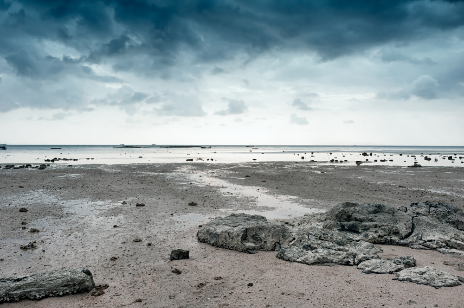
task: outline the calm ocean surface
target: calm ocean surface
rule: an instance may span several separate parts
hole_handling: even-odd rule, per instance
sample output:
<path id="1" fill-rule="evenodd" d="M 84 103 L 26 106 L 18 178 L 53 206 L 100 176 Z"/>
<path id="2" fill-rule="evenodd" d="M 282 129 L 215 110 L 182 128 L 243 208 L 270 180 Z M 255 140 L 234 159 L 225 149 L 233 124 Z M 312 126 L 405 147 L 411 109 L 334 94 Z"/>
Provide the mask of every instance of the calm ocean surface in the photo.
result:
<path id="1" fill-rule="evenodd" d="M 193 147 L 189 148 L 169 148 L 165 145 L 141 146 L 141 148 L 114 148 L 120 145 L 7 145 L 7 150 L 0 150 L 0 164 L 23 164 L 28 163 L 35 164 L 44 163 L 46 159 L 61 158 L 75 159 L 79 161 L 58 161 L 53 164 L 124 164 L 147 163 L 182 163 L 191 158 L 194 163 L 234 163 L 283 161 L 308 162 L 312 160 L 318 163 L 331 164 L 355 164 L 355 161 L 363 161 L 363 164 L 407 166 L 417 162 L 423 166 L 445 166 L 464 167 L 464 146 L 449 147 L 417 146 L 325 146 L 309 145 L 305 146 L 279 145 L 235 145 L 219 146 L 213 145 L 209 148 Z M 361 156 L 363 152 L 367 152 L 370 156 Z M 426 155 L 432 160 L 425 160 Z M 210 145 L 201 145 L 206 147 Z"/>

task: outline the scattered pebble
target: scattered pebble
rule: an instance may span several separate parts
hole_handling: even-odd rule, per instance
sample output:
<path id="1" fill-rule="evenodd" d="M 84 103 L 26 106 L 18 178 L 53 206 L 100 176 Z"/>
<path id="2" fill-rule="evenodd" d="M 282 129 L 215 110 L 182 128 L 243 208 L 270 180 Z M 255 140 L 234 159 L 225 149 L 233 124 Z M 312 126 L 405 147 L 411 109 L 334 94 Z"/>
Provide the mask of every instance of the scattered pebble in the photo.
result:
<path id="1" fill-rule="evenodd" d="M 19 212 L 28 212 L 28 209 L 26 208 L 20 208 Z"/>

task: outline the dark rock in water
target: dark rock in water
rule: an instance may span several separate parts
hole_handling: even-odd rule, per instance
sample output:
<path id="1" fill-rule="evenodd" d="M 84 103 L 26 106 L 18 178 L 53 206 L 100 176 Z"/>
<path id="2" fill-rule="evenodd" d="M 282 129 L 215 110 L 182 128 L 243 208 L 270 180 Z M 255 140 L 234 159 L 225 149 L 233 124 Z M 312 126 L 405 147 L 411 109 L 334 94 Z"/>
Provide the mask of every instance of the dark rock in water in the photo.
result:
<path id="1" fill-rule="evenodd" d="M 340 245 L 333 242 L 319 240 L 315 237 L 310 236 L 307 242 L 292 244 L 287 247 L 281 249 L 275 257 L 288 261 L 297 262 L 311 265 L 316 264 L 333 263 L 343 265 L 356 265 L 366 260 L 379 258 L 378 253 L 382 251 L 373 245 L 373 244 L 361 241 L 352 241 L 345 245 Z"/>
<path id="2" fill-rule="evenodd" d="M 428 285 L 432 286 L 436 288 L 457 286 L 461 284 L 458 277 L 452 275 L 446 272 L 438 270 L 434 268 L 430 267 L 426 267 L 422 268 L 411 268 L 403 270 L 397 273 L 395 279 L 400 281 L 404 281 L 413 282 L 419 284 Z"/>
<path id="3" fill-rule="evenodd" d="M 175 249 L 177 250 L 172 250 L 170 256 L 170 260 L 174 260 L 189 259 L 189 251 L 187 250 L 179 249 Z"/>
<path id="4" fill-rule="evenodd" d="M 207 223 L 198 231 L 197 236 L 199 241 L 205 243 L 215 246 L 244 252 L 260 250 L 271 251 L 280 250 L 281 246 L 286 246 L 293 238 L 289 228 L 273 222 L 268 222 L 266 218 L 258 215 L 238 214 L 233 214 L 224 218 L 219 217 Z"/>
<path id="5" fill-rule="evenodd" d="M 18 301 L 24 299 L 28 299 L 35 300 L 47 297 L 60 296 L 77 293 L 88 292 L 95 287 L 92 274 L 88 269 L 74 269 L 60 270 L 36 274 L 22 277 L 0 278 L 0 303 L 7 302 Z"/>

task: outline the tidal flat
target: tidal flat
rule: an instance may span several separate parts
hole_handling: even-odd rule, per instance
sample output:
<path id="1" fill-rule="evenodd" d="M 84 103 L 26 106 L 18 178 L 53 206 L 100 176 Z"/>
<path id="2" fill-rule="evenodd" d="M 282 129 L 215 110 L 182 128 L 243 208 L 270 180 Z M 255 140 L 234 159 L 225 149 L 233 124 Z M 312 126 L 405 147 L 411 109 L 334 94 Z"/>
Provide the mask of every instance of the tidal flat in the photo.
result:
<path id="1" fill-rule="evenodd" d="M 399 207 L 422 201 L 443 202 L 464 209 L 464 169 L 455 167 L 435 167 L 409 168 L 401 166 L 354 165 L 332 165 L 285 162 L 220 164 L 196 162 L 181 164 L 94 165 L 58 166 L 44 169 L 0 169 L 0 277 L 20 276 L 59 269 L 85 267 L 93 273 L 96 284 L 109 284 L 103 295 L 93 296 L 88 293 L 48 298 L 38 301 L 25 300 L 15 303 L 5 303 L 5 307 L 241 307 L 329 307 L 340 306 L 363 307 L 461 307 L 464 300 L 463 286 L 435 289 L 428 286 L 392 280 L 393 276 L 364 274 L 354 266 L 311 266 L 277 259 L 274 252 L 243 253 L 215 247 L 198 242 L 196 235 L 200 227 L 215 217 L 237 213 L 258 214 L 274 221 L 289 222 L 305 214 L 322 213 L 341 202 L 378 203 Z M 387 245 L 375 245 L 383 249 L 382 256 L 414 256 L 418 267 L 431 266 L 457 276 L 464 276 L 458 264 L 464 263 L 462 255 Z M 170 261 L 169 256 L 172 249 L 186 249 L 190 251 L 190 259 Z M 33 242 L 37 248 L 25 250 L 19 248 Z M 182 273 L 173 273 L 174 268 Z"/>

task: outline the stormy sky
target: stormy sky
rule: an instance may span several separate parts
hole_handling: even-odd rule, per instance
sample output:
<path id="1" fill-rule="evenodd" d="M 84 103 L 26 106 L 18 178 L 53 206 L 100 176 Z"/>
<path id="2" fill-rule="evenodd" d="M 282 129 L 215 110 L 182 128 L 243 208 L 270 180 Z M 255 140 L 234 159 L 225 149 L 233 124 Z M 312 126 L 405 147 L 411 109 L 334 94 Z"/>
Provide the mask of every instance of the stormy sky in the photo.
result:
<path id="1" fill-rule="evenodd" d="M 370 145 L 464 145 L 464 1 L 458 0 L 315 0 L 311 1 L 239 0 L 204 1 L 186 0 L 91 0 L 0 0 L 0 143 L 19 144 L 309 144 Z"/>

